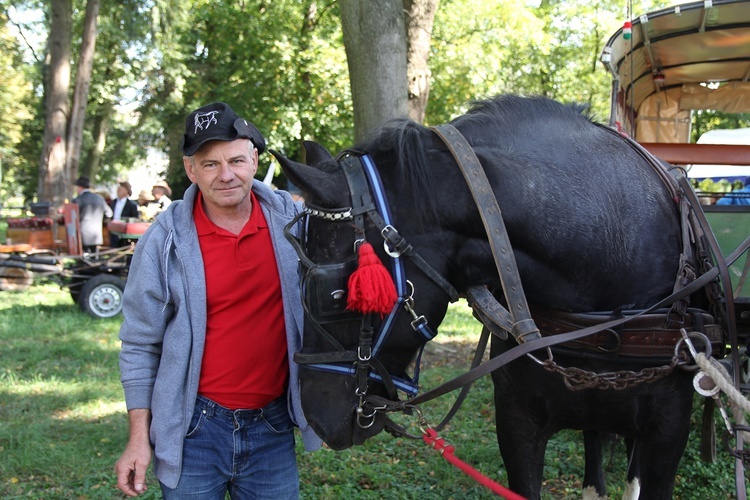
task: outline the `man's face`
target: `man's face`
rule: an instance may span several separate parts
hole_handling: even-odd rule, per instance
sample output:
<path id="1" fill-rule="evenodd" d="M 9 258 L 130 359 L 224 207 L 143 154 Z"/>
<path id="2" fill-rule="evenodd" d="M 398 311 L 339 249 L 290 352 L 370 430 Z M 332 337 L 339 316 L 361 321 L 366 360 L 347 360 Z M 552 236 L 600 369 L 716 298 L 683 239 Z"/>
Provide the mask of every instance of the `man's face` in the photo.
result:
<path id="1" fill-rule="evenodd" d="M 200 148 L 192 158 L 193 162 L 185 156 L 183 160 L 188 178 L 200 187 L 205 203 L 210 207 L 222 209 L 237 207 L 250 203 L 249 195 L 258 164 L 258 152 L 248 139 L 237 139 L 233 141 L 209 141 Z"/>
<path id="2" fill-rule="evenodd" d="M 127 190 L 124 186 L 120 185 L 118 185 L 117 190 L 117 197 L 119 198 L 123 198 L 128 196 L 128 194 Z"/>

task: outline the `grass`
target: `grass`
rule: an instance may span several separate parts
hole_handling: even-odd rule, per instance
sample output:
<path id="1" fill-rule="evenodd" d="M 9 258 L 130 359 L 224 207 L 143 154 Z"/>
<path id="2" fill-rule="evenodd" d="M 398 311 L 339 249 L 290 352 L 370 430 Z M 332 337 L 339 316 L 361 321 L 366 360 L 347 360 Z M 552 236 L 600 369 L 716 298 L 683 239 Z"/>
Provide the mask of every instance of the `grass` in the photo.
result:
<path id="1" fill-rule="evenodd" d="M 84 499 L 124 498 L 116 490 L 112 467 L 127 441 L 127 422 L 117 364 L 119 345 L 117 334 L 121 317 L 97 321 L 80 312 L 66 291 L 49 284 L 37 284 L 24 293 L 0 292 L 0 491 L 1 498 Z M 341 452 L 326 450 L 306 454 L 298 443 L 302 499 L 366 498 L 439 499 L 452 498 L 485 499 L 493 496 L 442 459 L 438 453 L 418 441 L 381 434 L 361 446 Z M 487 377 L 478 381 L 460 412 L 441 435 L 456 447 L 456 455 L 496 481 L 508 485 L 495 440 L 491 380 Z M 464 306 L 451 306 L 448 318 L 441 327 L 437 345 L 429 348 L 424 356 L 427 367 L 421 377 L 426 390 L 466 370 L 471 352 L 461 345 L 476 339 L 479 328 Z M 675 498 L 732 498 L 734 489 L 733 466 L 728 454 L 720 449 L 718 462 L 706 465 L 698 457 L 698 408 L 696 404 L 695 427 L 677 478 Z M 565 430 L 549 443 L 546 459 L 544 499 L 579 498 L 584 455 L 579 432 Z M 608 464 L 611 498 L 621 497 L 626 458 L 621 443 L 614 443 L 614 457 Z M 422 407 L 428 419 L 435 424 L 447 410 L 454 396 L 446 396 Z M 149 475 L 150 492 L 141 498 L 158 498 L 158 482 Z"/>

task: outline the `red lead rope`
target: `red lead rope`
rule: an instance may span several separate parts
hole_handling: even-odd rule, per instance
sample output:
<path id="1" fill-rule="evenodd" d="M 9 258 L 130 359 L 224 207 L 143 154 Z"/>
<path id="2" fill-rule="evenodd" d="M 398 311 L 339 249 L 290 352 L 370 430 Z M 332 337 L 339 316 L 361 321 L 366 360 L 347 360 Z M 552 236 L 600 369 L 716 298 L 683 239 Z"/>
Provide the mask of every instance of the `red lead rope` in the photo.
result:
<path id="1" fill-rule="evenodd" d="M 422 437 L 425 443 L 437 450 L 446 460 L 471 477 L 479 483 L 492 491 L 496 494 L 508 500 L 525 500 L 525 497 L 517 494 L 485 476 L 478 471 L 455 456 L 455 450 L 454 446 L 447 444 L 443 438 L 439 437 L 436 431 L 432 428 L 428 428 L 423 431 Z"/>

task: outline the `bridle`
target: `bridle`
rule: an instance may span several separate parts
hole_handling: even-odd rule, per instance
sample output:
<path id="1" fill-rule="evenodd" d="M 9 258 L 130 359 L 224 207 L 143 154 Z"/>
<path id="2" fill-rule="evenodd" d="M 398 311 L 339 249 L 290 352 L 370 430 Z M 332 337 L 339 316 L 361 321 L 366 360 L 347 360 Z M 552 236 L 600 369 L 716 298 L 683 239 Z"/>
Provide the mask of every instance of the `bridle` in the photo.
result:
<path id="1" fill-rule="evenodd" d="M 355 393 L 358 397 L 357 422 L 360 427 L 367 428 L 373 425 L 376 411 L 366 412 L 365 405 L 369 382 L 374 380 L 384 385 L 390 399 L 398 401 L 397 389 L 412 397 L 418 392 L 419 370 L 422 348 L 418 352 L 413 376 L 399 377 L 391 374 L 377 358 L 402 310 L 411 315 L 411 328 L 429 342 L 435 335 L 425 317 L 415 312 L 414 285 L 406 277 L 403 258 L 408 258 L 446 293 L 451 302 L 458 300 L 458 294 L 454 287 L 417 253 L 395 228 L 381 180 L 372 158 L 368 155 L 348 151 L 337 157 L 337 162 L 346 177 L 352 201 L 351 207 L 323 208 L 308 204 L 285 228 L 285 235 L 297 252 L 303 276 L 301 291 L 307 322 L 333 346 L 336 350 L 320 353 L 295 353 L 294 361 L 310 369 L 353 376 L 356 380 Z M 390 271 L 398 297 L 389 314 L 383 319 L 376 335 L 372 328 L 372 313 L 362 314 L 346 310 L 346 280 L 356 267 L 356 260 L 352 258 L 336 264 L 317 264 L 309 258 L 300 240 L 292 234 L 292 228 L 300 224 L 303 240 L 308 216 L 333 223 L 347 223 L 353 226 L 356 255 L 356 246 L 366 241 L 366 218 L 378 229 L 385 251 L 390 258 Z M 347 349 L 326 329 L 325 324 L 356 320 L 360 319 L 360 329 L 356 348 Z"/>

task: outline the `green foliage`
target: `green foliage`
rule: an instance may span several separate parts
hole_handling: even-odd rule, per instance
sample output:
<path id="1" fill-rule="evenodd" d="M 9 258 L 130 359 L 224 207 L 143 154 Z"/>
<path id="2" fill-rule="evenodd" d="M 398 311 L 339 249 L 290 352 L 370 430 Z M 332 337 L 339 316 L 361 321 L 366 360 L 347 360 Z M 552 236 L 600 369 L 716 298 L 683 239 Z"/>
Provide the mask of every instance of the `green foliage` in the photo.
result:
<path id="1" fill-rule="evenodd" d="M 696 191 L 704 193 L 726 193 L 731 191 L 735 186 L 726 179 L 715 181 L 709 178 L 699 180 L 692 180 L 693 186 Z M 740 182 L 738 187 L 742 188 L 742 183 Z"/>
<path id="2" fill-rule="evenodd" d="M 149 2 L 145 0 L 132 0 L 125 2 L 114 0 L 103 0 L 100 8 L 94 65 L 87 109 L 84 149 L 80 163 L 94 169 L 89 175 L 100 183 L 113 183 L 134 165 L 145 160 L 147 151 L 144 145 L 159 145 L 162 130 L 146 111 L 136 119 L 130 112 L 134 109 L 137 96 L 134 91 L 139 90 L 143 79 L 153 61 L 150 52 L 150 19 Z M 103 126 L 106 132 L 106 140 L 103 163 L 91 165 L 97 138 L 93 136 L 97 126 Z"/>
<path id="3" fill-rule="evenodd" d="M 297 156 L 302 139 L 317 139 L 335 152 L 351 142 L 351 110 L 346 63 L 335 2 L 250 1 L 244 3 L 195 1 L 185 19 L 176 19 L 170 27 L 170 37 L 156 38 L 161 54 L 158 64 L 164 71 L 153 73 L 147 101 L 163 109 L 158 115 L 167 133 L 167 142 L 170 158 L 170 180 L 183 189 L 187 184 L 182 171 L 180 145 L 184 116 L 197 107 L 218 100 L 227 102 L 240 115 L 253 121 L 266 136 L 268 146 L 293 157 Z M 264 175 L 269 165 L 262 162 L 259 175 Z"/>
<path id="4" fill-rule="evenodd" d="M 102 0 L 94 67 L 84 135 L 83 165 L 92 164 L 98 181 L 111 182 L 144 161 L 150 149 L 163 152 L 170 158 L 166 175 L 178 198 L 189 183 L 183 171 L 180 147 L 185 116 L 197 107 L 218 99 L 227 102 L 242 116 L 254 121 L 265 135 L 269 146 L 296 160 L 303 160 L 302 140 L 317 140 L 334 153 L 352 145 L 352 103 L 337 0 L 250 0 L 242 2 L 218 2 L 206 0 Z M 596 120 L 606 121 L 609 110 L 610 76 L 598 60 L 602 46 L 628 15 L 622 1 L 553 0 L 490 2 L 479 0 L 442 0 L 436 15 L 429 65 L 432 81 L 426 123 L 443 123 L 466 111 L 471 101 L 500 93 L 539 94 L 563 101 L 587 104 Z M 0 142 L 3 159 L 3 195 L 23 193 L 28 200 L 35 195 L 44 116 L 42 76 L 44 49 L 38 49 L 33 64 L 18 64 L 19 42 L 6 34 L 0 31 L 4 72 L 0 108 L 18 121 L 6 131 L 11 140 Z M 693 132 L 696 136 L 707 129 L 748 125 L 748 116 L 732 117 L 707 111 L 694 114 Z M 73 48 L 78 51 L 85 0 L 75 0 Z M 97 167 L 94 131 L 101 124 L 108 127 L 102 162 Z M 286 180 L 267 154 L 261 158 L 259 177 L 274 167 L 276 185 L 286 188 Z M 640 3 L 633 16 L 671 3 L 653 0 Z M 12 2 L 27 9 L 45 6 L 34 0 Z M 42 17 L 36 25 L 24 27 L 44 32 L 47 23 Z"/>
<path id="5" fill-rule="evenodd" d="M 598 62 L 600 51 L 608 37 L 622 25 L 622 7 L 619 2 L 589 2 L 582 0 L 561 2 L 543 1 L 536 7 L 523 0 L 508 2 L 484 2 L 477 0 L 448 0 L 441 3 L 435 23 L 431 59 L 433 85 L 428 108 L 428 122 L 435 123 L 445 121 L 463 111 L 471 100 L 500 93 L 517 93 L 527 95 L 541 95 L 567 102 L 586 104 L 600 121 L 607 120 L 609 108 L 609 75 Z"/>
<path id="6" fill-rule="evenodd" d="M 4 116 L 3 125 L 0 131 L 0 203 L 4 203 L 10 198 L 21 193 L 20 186 L 24 185 L 24 181 L 30 177 L 23 158 L 23 151 L 25 135 L 24 125 L 32 119 L 34 108 L 33 88 L 30 80 L 31 72 L 22 62 L 22 56 L 18 40 L 9 32 L 7 15 L 3 12 L 0 16 L 0 116 Z"/>
<path id="7" fill-rule="evenodd" d="M 711 110 L 697 110 L 692 113 L 691 118 L 691 142 L 695 142 L 706 132 L 717 129 L 729 129 L 746 128 L 750 127 L 750 113 L 745 113 L 733 114 Z"/>

